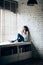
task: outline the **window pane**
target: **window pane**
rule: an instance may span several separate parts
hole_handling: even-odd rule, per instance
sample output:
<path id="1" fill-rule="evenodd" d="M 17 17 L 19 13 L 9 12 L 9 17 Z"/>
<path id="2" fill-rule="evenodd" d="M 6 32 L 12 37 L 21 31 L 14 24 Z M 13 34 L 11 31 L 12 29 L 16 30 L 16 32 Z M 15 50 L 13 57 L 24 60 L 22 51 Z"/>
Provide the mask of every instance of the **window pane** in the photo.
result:
<path id="1" fill-rule="evenodd" d="M 4 5 L 4 0 L 0 0 L 0 5 L 3 9 Z"/>
<path id="2" fill-rule="evenodd" d="M 11 11 L 16 12 L 17 12 L 18 3 L 16 2 L 12 2 L 11 5 Z"/>
<path id="3" fill-rule="evenodd" d="M 10 2 L 6 1 L 5 2 L 5 9 L 10 10 Z"/>

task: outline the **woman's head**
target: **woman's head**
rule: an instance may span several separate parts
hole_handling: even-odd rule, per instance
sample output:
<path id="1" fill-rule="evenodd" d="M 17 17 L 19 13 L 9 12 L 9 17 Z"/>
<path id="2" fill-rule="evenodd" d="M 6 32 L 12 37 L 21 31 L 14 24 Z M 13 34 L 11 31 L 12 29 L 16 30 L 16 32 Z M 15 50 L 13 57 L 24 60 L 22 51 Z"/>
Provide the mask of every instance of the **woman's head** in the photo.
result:
<path id="1" fill-rule="evenodd" d="M 24 26 L 25 31 L 27 32 L 28 31 L 28 27 L 26 26 Z"/>
<path id="2" fill-rule="evenodd" d="M 27 26 L 23 26 L 23 28 L 22 32 L 24 33 L 29 32 L 29 30 Z"/>

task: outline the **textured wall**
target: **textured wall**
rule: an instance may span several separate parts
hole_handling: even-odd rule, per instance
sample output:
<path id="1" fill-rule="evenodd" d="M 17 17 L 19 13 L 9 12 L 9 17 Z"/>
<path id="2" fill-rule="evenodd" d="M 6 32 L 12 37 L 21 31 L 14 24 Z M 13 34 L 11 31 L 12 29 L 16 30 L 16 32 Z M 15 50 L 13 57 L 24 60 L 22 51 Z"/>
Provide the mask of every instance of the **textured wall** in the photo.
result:
<path id="1" fill-rule="evenodd" d="M 25 0 L 20 0 L 19 3 L 19 7 L 18 20 L 17 19 L 18 23 L 18 31 L 20 31 L 22 26 L 25 25 L 27 25 L 29 28 L 31 35 L 32 41 L 35 47 L 39 54 L 41 54 L 42 57 L 43 55 L 43 0 L 37 0 L 38 2 L 38 4 L 33 6 L 27 6 L 27 1 L 26 0 L 24 1 Z M 37 53 L 34 49 L 33 47 L 33 49 L 34 55 L 32 56 L 37 57 L 38 54 Z"/>

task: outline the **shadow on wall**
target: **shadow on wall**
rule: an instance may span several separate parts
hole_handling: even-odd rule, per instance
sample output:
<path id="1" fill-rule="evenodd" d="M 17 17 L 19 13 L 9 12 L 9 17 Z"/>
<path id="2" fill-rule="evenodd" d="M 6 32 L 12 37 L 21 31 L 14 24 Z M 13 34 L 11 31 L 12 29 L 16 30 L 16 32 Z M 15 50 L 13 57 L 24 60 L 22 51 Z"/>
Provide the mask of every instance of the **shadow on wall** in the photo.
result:
<path id="1" fill-rule="evenodd" d="M 32 41 L 32 58 L 37 59 L 42 59 L 42 58 L 39 52 L 38 51 L 38 50 L 34 45 Z"/>

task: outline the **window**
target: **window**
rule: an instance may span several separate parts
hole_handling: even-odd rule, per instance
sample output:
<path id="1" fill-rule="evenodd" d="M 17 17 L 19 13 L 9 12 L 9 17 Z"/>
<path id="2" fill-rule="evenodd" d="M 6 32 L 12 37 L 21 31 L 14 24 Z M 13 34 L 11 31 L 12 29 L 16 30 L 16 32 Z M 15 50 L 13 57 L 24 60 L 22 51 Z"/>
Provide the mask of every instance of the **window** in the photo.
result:
<path id="1" fill-rule="evenodd" d="M 1 35 L 0 39 L 0 43 L 2 39 L 2 43 L 3 41 L 7 41 L 11 40 L 16 39 L 17 31 L 17 19 L 16 21 L 17 18 L 17 14 L 12 12 L 8 10 L 6 10 L 0 9 L 0 15 L 1 13 L 0 17 L 1 21 L 0 19 L 0 37 Z"/>

